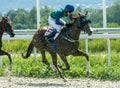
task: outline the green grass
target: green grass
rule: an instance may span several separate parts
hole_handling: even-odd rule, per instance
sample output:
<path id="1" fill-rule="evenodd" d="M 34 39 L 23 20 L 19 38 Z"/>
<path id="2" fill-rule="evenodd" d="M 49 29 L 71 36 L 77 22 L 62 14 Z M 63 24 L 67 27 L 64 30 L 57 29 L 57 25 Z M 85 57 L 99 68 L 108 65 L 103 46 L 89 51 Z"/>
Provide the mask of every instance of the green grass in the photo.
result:
<path id="1" fill-rule="evenodd" d="M 26 50 L 30 43 L 30 40 L 19 40 L 21 41 L 17 40 L 9 40 L 11 41 L 4 40 L 2 45 L 4 46 L 2 47 L 5 51 L 12 52 L 24 52 Z M 95 53 L 98 52 L 106 52 L 107 50 L 107 39 L 89 39 L 88 42 L 88 48 L 89 52 Z M 120 47 L 119 49 L 120 45 L 120 39 L 112 39 L 110 40 L 111 44 L 111 50 L 116 52 L 120 52 Z M 81 38 L 80 43 L 79 49 L 85 51 L 85 41 L 86 40 L 82 39 Z"/>
<path id="2" fill-rule="evenodd" d="M 105 80 L 120 80 L 120 53 L 112 52 L 111 53 L 111 65 L 110 67 L 106 66 L 108 65 L 107 52 L 104 52 L 100 53 L 91 53 L 89 54 L 90 58 L 91 66 L 91 76 L 90 74 L 89 78 Z M 21 77 L 19 76 L 30 77 L 44 78 L 49 77 L 54 77 L 58 78 L 59 76 L 53 72 L 51 68 L 47 66 L 42 63 L 41 56 L 37 56 L 36 62 L 33 56 L 29 57 L 29 59 L 22 59 L 20 55 L 17 56 L 15 55 L 12 56 L 13 60 L 13 75 L 16 76 Z M 86 61 L 85 57 L 77 57 L 69 56 L 67 57 L 69 64 L 70 62 L 71 69 L 62 73 L 68 78 L 88 78 L 88 76 L 86 74 L 87 69 L 86 65 Z M 0 70 L 0 76 L 3 76 L 6 68 L 9 64 L 8 60 L 6 56 L 3 56 L 3 66 Z M 49 54 L 47 54 L 47 57 L 50 63 L 51 63 L 51 58 Z M 58 58 L 58 63 L 63 64 L 64 67 L 64 65 L 60 58 Z"/>
<path id="3" fill-rule="evenodd" d="M 120 39 L 111 39 L 111 65 L 112 66 L 108 67 L 107 48 L 107 40 L 105 39 L 92 39 L 94 40 L 89 40 L 88 47 L 90 59 L 91 65 L 91 74 L 89 77 L 89 78 L 105 80 L 120 80 L 120 43 Z M 60 77 L 56 74 L 55 74 L 51 68 L 47 66 L 42 63 L 41 56 L 37 57 L 36 61 L 35 61 L 33 56 L 29 57 L 29 59 L 22 59 L 20 55 L 21 52 L 25 52 L 30 42 L 31 41 L 22 40 L 20 41 L 16 40 L 12 40 L 8 41 L 4 40 L 2 49 L 9 52 L 13 53 L 14 55 L 12 56 L 13 60 L 13 75 L 16 76 L 21 77 L 19 76 L 32 77 L 44 78 L 49 77 Z M 62 73 L 68 78 L 87 78 L 86 71 L 87 73 L 86 61 L 85 57 L 77 57 L 69 56 L 67 57 L 69 64 L 70 62 L 71 69 Z M 9 62 L 7 57 L 5 56 L 3 56 L 3 66 L 4 67 L 0 68 L 0 76 L 3 76 L 6 69 L 9 65 Z M 83 39 L 80 40 L 80 45 L 79 49 L 80 49 L 83 51 L 85 51 L 85 40 Z M 47 56 L 47 57 L 50 63 L 52 62 L 51 57 L 48 53 Z M 63 64 L 61 65 L 65 66 L 63 62 L 62 62 L 60 58 L 58 58 L 58 63 Z M 14 53 L 18 53 L 18 57 L 17 54 Z"/>

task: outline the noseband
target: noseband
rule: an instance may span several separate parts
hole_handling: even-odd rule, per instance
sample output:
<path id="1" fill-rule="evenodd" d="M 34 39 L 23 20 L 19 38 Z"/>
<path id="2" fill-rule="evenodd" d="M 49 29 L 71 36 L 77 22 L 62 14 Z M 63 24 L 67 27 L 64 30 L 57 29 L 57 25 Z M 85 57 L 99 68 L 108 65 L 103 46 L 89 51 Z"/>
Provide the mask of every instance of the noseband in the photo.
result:
<path id="1" fill-rule="evenodd" d="M 92 22 L 88 19 L 86 19 L 86 16 L 81 16 L 80 19 L 80 25 L 79 23 L 78 28 L 83 29 L 83 27 L 87 24 Z"/>

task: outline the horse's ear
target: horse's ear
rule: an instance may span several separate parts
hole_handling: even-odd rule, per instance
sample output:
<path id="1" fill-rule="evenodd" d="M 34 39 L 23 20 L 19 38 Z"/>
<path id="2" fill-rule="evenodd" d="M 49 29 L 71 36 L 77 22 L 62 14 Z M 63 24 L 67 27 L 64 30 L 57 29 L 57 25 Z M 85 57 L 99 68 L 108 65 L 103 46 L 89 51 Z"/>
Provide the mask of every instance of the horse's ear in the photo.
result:
<path id="1" fill-rule="evenodd" d="M 72 16 L 73 19 L 77 19 L 80 15 L 81 17 L 81 14 L 79 12 L 78 15 L 76 15 Z"/>
<path id="2" fill-rule="evenodd" d="M 5 17 L 2 17 L 2 19 L 5 19 Z"/>
<path id="3" fill-rule="evenodd" d="M 74 19 L 78 18 L 78 16 L 72 16 L 73 20 Z"/>
<path id="4" fill-rule="evenodd" d="M 80 17 L 82 15 L 79 11 L 78 14 Z"/>
<path id="5" fill-rule="evenodd" d="M 87 16 L 88 12 L 89 11 L 86 11 L 85 16 Z"/>
<path id="6" fill-rule="evenodd" d="M 6 18 L 10 19 L 10 16 L 7 14 Z"/>
<path id="7" fill-rule="evenodd" d="M 10 17 L 7 15 L 5 18 L 9 20 L 10 20 Z"/>

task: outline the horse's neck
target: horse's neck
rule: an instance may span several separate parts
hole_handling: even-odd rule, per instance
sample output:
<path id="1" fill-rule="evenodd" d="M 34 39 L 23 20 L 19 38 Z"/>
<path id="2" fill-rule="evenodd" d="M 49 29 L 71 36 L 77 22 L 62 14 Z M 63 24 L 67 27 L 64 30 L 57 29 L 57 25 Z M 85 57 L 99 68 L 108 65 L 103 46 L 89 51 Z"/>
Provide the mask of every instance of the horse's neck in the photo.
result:
<path id="1" fill-rule="evenodd" d="M 73 38 L 77 40 L 78 40 L 81 32 L 80 28 L 79 30 L 77 26 L 79 21 L 77 18 L 76 22 L 75 20 L 72 26 L 70 31 L 72 32 L 69 32 L 72 37 Z"/>
<path id="2" fill-rule="evenodd" d="M 0 22 L 0 31 L 2 28 L 2 22 Z"/>
<path id="3" fill-rule="evenodd" d="M 80 30 L 76 30 L 76 28 L 75 27 L 71 27 L 71 30 L 69 32 L 70 35 L 73 39 L 78 40 L 80 35 Z"/>
<path id="4" fill-rule="evenodd" d="M 63 34 L 64 36 L 72 38 L 74 40 L 78 40 L 79 39 L 80 31 L 81 30 L 77 30 L 73 27 L 68 27 L 70 28 L 63 28 L 62 32 L 62 36 Z"/>

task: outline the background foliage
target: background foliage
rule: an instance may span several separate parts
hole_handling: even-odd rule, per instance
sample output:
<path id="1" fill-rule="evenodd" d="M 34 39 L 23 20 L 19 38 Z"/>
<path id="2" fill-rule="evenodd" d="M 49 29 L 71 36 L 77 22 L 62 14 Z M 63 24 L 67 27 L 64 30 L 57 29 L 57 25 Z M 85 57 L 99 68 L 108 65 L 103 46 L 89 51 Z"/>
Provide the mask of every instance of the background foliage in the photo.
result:
<path id="1" fill-rule="evenodd" d="M 13 23 L 14 29 L 35 29 L 37 28 L 36 17 L 36 7 L 34 7 L 29 11 L 24 10 L 26 9 L 11 10 L 7 13 L 11 18 Z M 120 8 L 120 1 L 118 0 L 113 4 L 113 5 L 107 8 L 107 19 L 108 27 L 120 27 L 120 19 L 119 12 L 120 14 L 120 9 L 117 8 Z M 103 22 L 102 19 L 103 19 L 102 16 L 102 9 L 88 8 L 85 9 L 89 11 L 89 19 L 91 19 L 92 23 L 91 22 L 92 27 L 96 28 L 101 27 L 102 27 Z M 41 25 L 42 26 L 48 25 L 48 24 L 47 20 L 50 13 L 50 12 L 54 10 L 54 8 L 53 7 L 45 6 L 45 7 L 40 9 L 41 19 L 40 17 L 41 21 L 40 23 Z M 83 9 L 81 8 L 83 7 L 78 7 L 75 9 L 75 13 L 80 12 L 84 13 Z M 0 17 L 2 16 L 0 13 Z"/>

